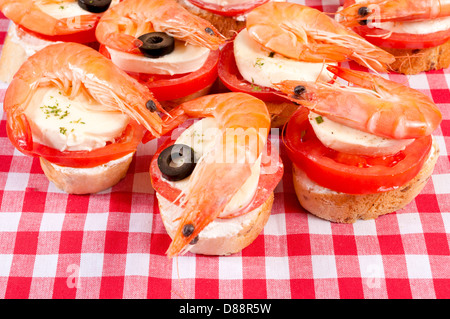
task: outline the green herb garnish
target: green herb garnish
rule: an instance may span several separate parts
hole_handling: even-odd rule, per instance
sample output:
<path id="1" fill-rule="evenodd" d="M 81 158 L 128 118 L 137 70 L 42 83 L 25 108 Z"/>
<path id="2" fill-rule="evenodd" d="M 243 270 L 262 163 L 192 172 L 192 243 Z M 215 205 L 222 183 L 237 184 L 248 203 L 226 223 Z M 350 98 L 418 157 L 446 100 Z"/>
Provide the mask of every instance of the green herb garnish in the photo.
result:
<path id="1" fill-rule="evenodd" d="M 320 124 L 324 122 L 323 118 L 321 117 L 323 116 L 319 116 L 315 118 L 315 119 L 318 125 L 319 124 Z"/>
<path id="2" fill-rule="evenodd" d="M 262 58 L 257 58 L 255 64 L 254 62 L 254 67 L 262 67 L 264 64 L 264 62 Z"/>

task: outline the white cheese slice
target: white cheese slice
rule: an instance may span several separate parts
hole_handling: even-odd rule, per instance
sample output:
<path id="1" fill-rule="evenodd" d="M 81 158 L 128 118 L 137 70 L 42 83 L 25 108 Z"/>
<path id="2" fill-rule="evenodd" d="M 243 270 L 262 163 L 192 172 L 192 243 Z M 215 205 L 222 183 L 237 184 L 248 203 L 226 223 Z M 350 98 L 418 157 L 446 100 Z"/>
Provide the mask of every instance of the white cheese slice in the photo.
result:
<path id="1" fill-rule="evenodd" d="M 251 83 L 265 87 L 273 87 L 272 84 L 280 82 L 284 80 L 313 81 L 319 79 L 323 81 L 328 81 L 332 79 L 332 74 L 326 70 L 326 64 L 322 63 L 310 63 L 287 58 L 279 54 L 274 53 L 262 46 L 250 37 L 246 29 L 243 29 L 236 37 L 234 41 L 234 53 L 238 69 L 244 79 Z"/>
<path id="2" fill-rule="evenodd" d="M 175 40 L 175 47 L 173 52 L 158 58 L 150 58 L 140 55 L 123 52 L 107 47 L 114 65 L 115 64 L 124 71 L 131 72 L 153 74 L 162 74 L 169 75 L 189 73 L 196 71 L 202 67 L 208 58 L 210 50 L 207 48 L 190 44 L 183 41 Z"/>
<path id="3" fill-rule="evenodd" d="M 129 122 L 129 117 L 119 112 L 101 110 L 102 106 L 94 100 L 89 98 L 84 94 L 80 94 L 72 99 L 64 95 L 55 87 L 39 87 L 36 91 L 24 111 L 29 121 L 34 141 L 62 151 L 89 151 L 103 147 L 109 142 L 120 136 L 125 129 Z"/>
<path id="4" fill-rule="evenodd" d="M 218 126 L 216 120 L 210 116 L 201 120 L 197 121 L 183 132 L 176 140 L 176 144 L 184 144 L 189 146 L 195 151 L 195 159 L 198 163 L 202 156 L 214 148 L 217 141 L 218 133 Z M 258 186 L 261 167 L 261 158 L 260 156 L 251 169 L 251 175 L 233 197 L 219 217 L 228 215 L 245 207 L 253 198 Z M 174 182 L 169 182 L 174 187 L 183 191 L 187 189 L 190 178 L 189 176 L 183 180 Z"/>
<path id="5" fill-rule="evenodd" d="M 373 156 L 392 155 L 404 149 L 408 145 L 414 141 L 414 139 L 392 139 L 381 137 L 355 129 L 333 121 L 326 117 L 309 111 L 309 121 L 317 137 L 325 146 L 338 151 L 352 154 Z"/>
<path id="6" fill-rule="evenodd" d="M 43 3 L 39 1 L 35 1 L 39 9 L 51 16 L 57 19 L 69 18 L 84 15 L 88 15 L 92 14 L 92 13 L 83 9 L 78 5 L 78 1 L 71 1 L 73 2 L 65 1 L 56 1 L 53 3 Z M 120 2 L 120 0 L 112 0 L 110 6 L 114 6 Z M 103 13 L 99 13 L 100 16 Z"/>

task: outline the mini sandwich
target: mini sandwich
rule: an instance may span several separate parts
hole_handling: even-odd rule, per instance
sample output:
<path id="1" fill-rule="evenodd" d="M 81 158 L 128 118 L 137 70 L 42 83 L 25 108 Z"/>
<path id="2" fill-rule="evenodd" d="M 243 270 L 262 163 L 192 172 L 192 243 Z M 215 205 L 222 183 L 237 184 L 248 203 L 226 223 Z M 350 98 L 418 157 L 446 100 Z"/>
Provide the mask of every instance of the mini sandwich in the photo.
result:
<path id="1" fill-rule="evenodd" d="M 118 183 L 126 174 L 134 154 L 147 130 L 154 136 L 159 136 L 161 129 L 161 120 L 155 111 L 161 108 L 148 89 L 119 69 L 109 60 L 92 48 L 81 44 L 64 42 L 50 45 L 42 49 L 24 62 L 15 75 L 6 92 L 3 106 L 6 116 L 7 134 L 13 145 L 22 153 L 39 158 L 44 174 L 61 190 L 73 194 L 84 194 L 102 191 Z"/>
<path id="2" fill-rule="evenodd" d="M 274 190 L 283 175 L 283 165 L 276 148 L 266 137 L 270 128 L 270 118 L 265 105 L 262 101 L 243 93 L 224 93 L 205 96 L 182 104 L 170 113 L 169 122 L 182 123 L 189 116 L 197 119 L 185 122 L 184 127 L 173 131 L 172 136 L 163 143 L 154 156 L 150 166 L 151 181 L 156 193 L 161 218 L 172 241 L 167 253 L 170 258 L 186 251 L 199 254 L 214 255 L 227 255 L 239 252 L 253 242 L 259 235 L 269 219 L 274 199 Z"/>
<path id="3" fill-rule="evenodd" d="M 450 67 L 450 4 L 440 1 L 396 1 L 390 0 L 386 1 L 346 0 L 343 7 L 336 16 L 339 21 L 350 27 L 370 42 L 395 56 L 396 60 L 389 67 L 393 71 L 405 74 L 415 74 L 427 71 L 444 69 Z"/>
<path id="4" fill-rule="evenodd" d="M 286 100 L 277 95 L 273 85 L 283 80 L 294 80 L 312 82 L 319 81 L 331 81 L 333 75 L 326 69 L 327 65 L 335 65 L 339 62 L 353 60 L 368 68 L 384 71 L 387 62 L 392 62 L 393 56 L 377 48 L 352 31 L 344 27 L 321 11 L 295 3 L 279 2 L 270 2 L 257 7 L 247 15 L 246 28 L 239 32 L 232 42 L 226 44 L 221 53 L 218 72 L 221 82 L 232 91 L 245 92 L 259 98 L 265 102 L 272 117 L 272 127 L 282 127 L 297 108 L 296 104 Z"/>
<path id="5" fill-rule="evenodd" d="M 81 43 L 96 47 L 95 28 L 102 13 L 111 6 L 117 4 L 120 0 L 109 0 L 91 1 L 87 0 L 71 1 L 46 1 L 24 0 L 19 1 L 7 0 L 0 0 L 0 10 L 11 22 L 4 43 L 0 60 L 0 81 L 9 83 L 15 73 L 26 59 L 44 47 L 59 42 L 74 42 Z"/>
<path id="6" fill-rule="evenodd" d="M 431 175 L 439 154 L 439 147 L 431 134 L 440 124 L 442 117 L 439 110 L 429 97 L 415 90 L 372 74 L 329 66 L 329 70 L 341 78 L 354 84 L 351 86 L 326 83 L 285 82 L 278 84 L 279 89 L 289 98 L 303 105 L 292 117 L 287 125 L 285 141 L 289 157 L 293 163 L 293 182 L 299 202 L 309 212 L 319 217 L 333 222 L 352 223 L 359 219 L 374 219 L 381 215 L 394 212 L 406 206 L 421 192 Z"/>

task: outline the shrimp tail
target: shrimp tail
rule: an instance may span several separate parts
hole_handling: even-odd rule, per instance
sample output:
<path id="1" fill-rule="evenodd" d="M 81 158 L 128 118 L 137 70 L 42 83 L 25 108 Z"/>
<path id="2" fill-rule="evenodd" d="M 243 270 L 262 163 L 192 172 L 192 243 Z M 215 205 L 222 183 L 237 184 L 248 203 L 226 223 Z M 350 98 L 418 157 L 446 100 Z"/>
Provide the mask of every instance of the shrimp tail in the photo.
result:
<path id="1" fill-rule="evenodd" d="M 18 149 L 26 152 L 28 151 L 32 151 L 33 147 L 33 140 L 30 126 L 26 115 L 22 113 L 17 116 L 13 119 L 8 119 L 7 132 L 8 136 L 12 142 Z"/>

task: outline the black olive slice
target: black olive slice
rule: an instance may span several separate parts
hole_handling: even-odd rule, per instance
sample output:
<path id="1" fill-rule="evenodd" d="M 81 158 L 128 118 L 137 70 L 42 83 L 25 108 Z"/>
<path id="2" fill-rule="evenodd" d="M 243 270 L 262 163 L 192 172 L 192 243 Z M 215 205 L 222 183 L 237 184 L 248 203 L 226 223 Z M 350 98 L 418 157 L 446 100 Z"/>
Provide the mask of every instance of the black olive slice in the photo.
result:
<path id="1" fill-rule="evenodd" d="M 106 11 L 109 7 L 111 3 L 111 0 L 78 0 L 78 5 L 83 9 L 90 12 L 95 13 L 100 13 Z"/>
<path id="2" fill-rule="evenodd" d="M 142 53 L 147 57 L 152 58 L 157 58 L 166 55 L 174 51 L 175 43 L 174 38 L 163 32 L 151 32 L 140 36 L 138 39 L 142 41 L 143 45 L 139 48 Z"/>
<path id="3" fill-rule="evenodd" d="M 195 164 L 194 152 L 192 148 L 186 145 L 182 144 L 174 144 L 163 150 L 160 154 L 157 161 L 160 170 L 162 174 L 167 180 L 174 181 L 178 181 L 183 179 L 187 177 L 191 174 L 195 167 L 196 163 Z"/>

